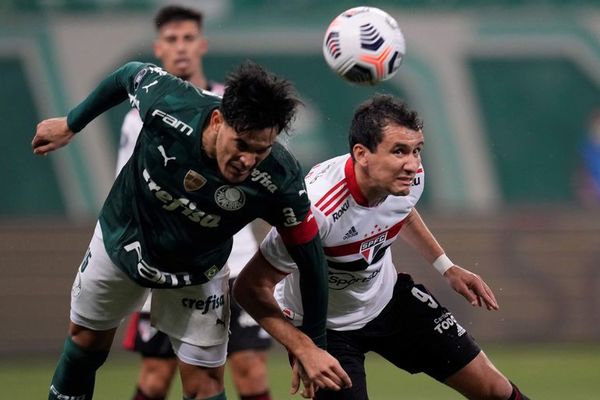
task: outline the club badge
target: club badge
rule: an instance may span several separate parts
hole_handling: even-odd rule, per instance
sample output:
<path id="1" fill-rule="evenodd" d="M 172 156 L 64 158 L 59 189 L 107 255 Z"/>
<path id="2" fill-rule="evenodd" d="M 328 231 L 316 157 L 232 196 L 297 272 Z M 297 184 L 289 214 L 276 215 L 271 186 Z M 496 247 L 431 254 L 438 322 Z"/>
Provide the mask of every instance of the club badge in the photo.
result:
<path id="1" fill-rule="evenodd" d="M 244 206 L 245 202 L 245 195 L 243 191 L 234 186 L 225 185 L 218 188 L 215 193 L 214 197 L 217 204 L 223 209 L 229 211 L 235 211 L 240 209 Z"/>

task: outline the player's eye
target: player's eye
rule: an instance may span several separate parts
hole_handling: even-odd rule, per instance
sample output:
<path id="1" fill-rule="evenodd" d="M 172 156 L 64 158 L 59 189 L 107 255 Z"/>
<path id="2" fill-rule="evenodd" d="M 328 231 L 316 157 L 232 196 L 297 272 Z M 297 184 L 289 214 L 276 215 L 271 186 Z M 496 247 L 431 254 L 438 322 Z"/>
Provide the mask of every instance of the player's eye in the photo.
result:
<path id="1" fill-rule="evenodd" d="M 249 147 L 247 143 L 241 140 L 237 140 L 236 142 L 236 146 L 239 151 L 247 151 Z"/>

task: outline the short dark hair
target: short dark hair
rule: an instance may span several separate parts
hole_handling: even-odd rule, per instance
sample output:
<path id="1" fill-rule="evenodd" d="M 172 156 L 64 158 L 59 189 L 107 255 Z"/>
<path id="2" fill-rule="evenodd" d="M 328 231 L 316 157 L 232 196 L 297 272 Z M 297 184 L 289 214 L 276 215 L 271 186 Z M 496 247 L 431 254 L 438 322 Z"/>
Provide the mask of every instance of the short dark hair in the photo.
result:
<path id="1" fill-rule="evenodd" d="M 382 140 L 383 128 L 391 124 L 395 124 L 416 131 L 421 131 L 424 125 L 416 112 L 409 109 L 406 103 L 390 95 L 376 94 L 371 98 L 358 106 L 354 113 L 349 132 L 350 154 L 355 144 L 361 144 L 368 148 L 370 152 L 375 152 L 378 145 Z"/>
<path id="2" fill-rule="evenodd" d="M 289 130 L 291 124 L 295 116 L 297 107 L 301 102 L 298 98 L 293 86 L 290 82 L 267 71 L 262 67 L 254 62 L 247 60 L 228 75 L 225 83 L 226 87 L 221 104 L 220 110 L 226 122 L 238 133 L 275 127 L 278 133 Z"/>
<path id="3" fill-rule="evenodd" d="M 196 22 L 199 28 L 202 28 L 203 17 L 202 13 L 193 9 L 176 5 L 168 5 L 159 9 L 154 19 L 156 30 L 160 30 L 163 25 L 172 22 L 185 21 L 190 20 Z"/>

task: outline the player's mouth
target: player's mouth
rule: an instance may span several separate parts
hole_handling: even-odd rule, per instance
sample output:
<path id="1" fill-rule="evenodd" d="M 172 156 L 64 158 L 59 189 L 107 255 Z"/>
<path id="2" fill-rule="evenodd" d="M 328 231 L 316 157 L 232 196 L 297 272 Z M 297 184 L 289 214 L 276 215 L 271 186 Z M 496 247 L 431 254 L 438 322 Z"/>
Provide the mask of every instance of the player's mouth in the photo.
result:
<path id="1" fill-rule="evenodd" d="M 400 177 L 396 178 L 396 180 L 403 184 L 407 186 L 409 186 L 413 183 L 414 177 Z"/>
<path id="2" fill-rule="evenodd" d="M 237 179 L 235 180 L 240 180 L 240 181 L 244 179 L 249 175 L 250 171 L 249 169 L 240 168 L 234 165 L 229 164 L 229 168 L 231 172 L 232 170 L 232 175 Z"/>
<path id="3" fill-rule="evenodd" d="M 187 58 L 179 58 L 181 59 L 176 59 L 174 63 L 175 67 L 179 69 L 185 69 L 189 68 L 190 64 L 190 60 Z"/>

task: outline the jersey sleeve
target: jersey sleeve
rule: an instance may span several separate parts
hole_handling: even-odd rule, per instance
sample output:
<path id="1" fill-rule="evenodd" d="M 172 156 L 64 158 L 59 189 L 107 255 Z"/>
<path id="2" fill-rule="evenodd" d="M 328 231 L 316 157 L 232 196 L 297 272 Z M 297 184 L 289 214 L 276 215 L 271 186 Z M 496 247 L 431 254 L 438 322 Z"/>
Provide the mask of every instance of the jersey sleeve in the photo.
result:
<path id="1" fill-rule="evenodd" d="M 296 264 L 289 254 L 281 237 L 275 228 L 272 228 L 264 238 L 260 245 L 260 251 L 267 261 L 275 268 L 284 273 L 293 273 L 297 268 Z"/>
<path id="2" fill-rule="evenodd" d="M 177 79 L 168 74 L 160 68 L 153 65 L 136 62 L 129 62 L 106 77 L 81 103 L 71 110 L 67 116 L 67 124 L 74 133 L 81 131 L 88 123 L 107 110 L 128 99 L 131 105 L 139 110 L 142 121 L 152 105 L 163 92 L 166 81 Z"/>

